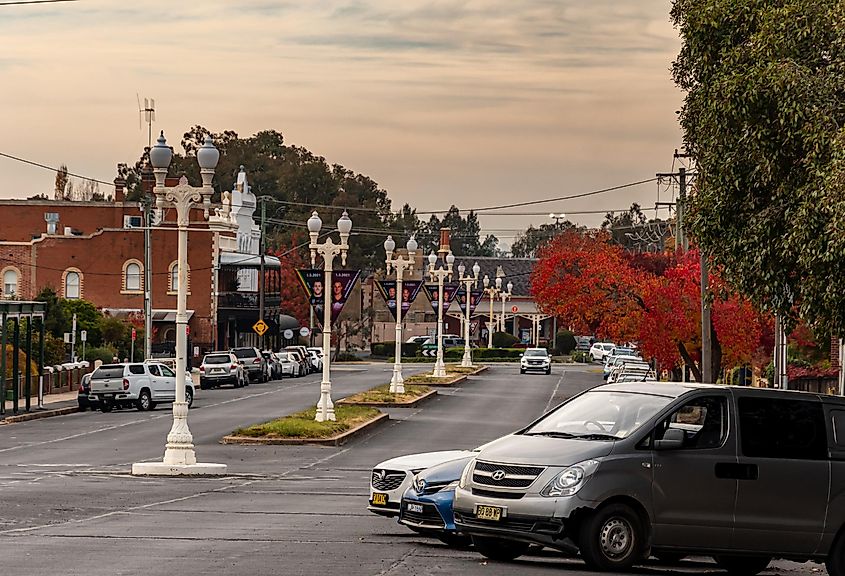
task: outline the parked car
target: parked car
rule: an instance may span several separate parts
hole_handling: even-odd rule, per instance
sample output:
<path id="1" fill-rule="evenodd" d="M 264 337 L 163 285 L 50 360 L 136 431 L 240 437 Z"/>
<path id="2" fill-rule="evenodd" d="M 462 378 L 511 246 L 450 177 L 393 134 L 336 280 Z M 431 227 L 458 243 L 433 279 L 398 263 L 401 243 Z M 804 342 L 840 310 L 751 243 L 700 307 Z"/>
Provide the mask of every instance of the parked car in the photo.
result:
<path id="1" fill-rule="evenodd" d="M 142 362 L 147 363 L 153 363 L 162 364 L 166 366 L 175 372 L 176 370 L 176 359 L 171 357 L 164 357 L 160 358 L 155 358 L 147 359 Z M 193 383 L 193 379 L 192 374 L 190 369 L 186 367 L 186 377 L 187 381 Z"/>
<path id="2" fill-rule="evenodd" d="M 582 335 L 580 336 L 575 336 L 576 344 L 576 351 L 589 351 L 594 341 L 594 337 Z"/>
<path id="3" fill-rule="evenodd" d="M 603 377 L 606 381 L 610 374 L 615 367 L 620 366 L 627 362 L 642 362 L 642 357 L 631 355 L 625 355 L 623 356 L 611 356 L 609 360 L 605 364 L 603 368 Z"/>
<path id="4" fill-rule="evenodd" d="M 264 358 L 258 349 L 253 347 L 240 347 L 229 350 L 237 357 L 239 362 L 244 366 L 248 381 L 266 381 L 268 377 L 266 362 Z"/>
<path id="5" fill-rule="evenodd" d="M 490 558 L 506 560 L 520 556 L 533 543 L 568 552 L 576 550 L 590 568 L 607 571 L 626 570 L 649 554 L 710 555 L 728 574 L 753 576 L 766 568 L 772 558 L 825 562 L 830 576 L 845 576 L 845 435 L 845 398 L 793 391 L 683 383 L 638 383 L 599 386 L 574 397 L 525 428 L 486 445 L 461 476 L 453 504 L 457 528 L 472 536 L 477 551 Z"/>
<path id="6" fill-rule="evenodd" d="M 632 378 L 636 381 L 654 380 L 655 376 L 649 365 L 641 360 L 625 361 L 613 367 L 607 379 L 607 384 L 618 382 L 621 378 L 626 377 Z"/>
<path id="7" fill-rule="evenodd" d="M 521 355 L 520 364 L 520 373 L 524 374 L 529 371 L 540 371 L 546 374 L 551 374 L 551 358 L 545 348 L 529 348 Z"/>
<path id="8" fill-rule="evenodd" d="M 451 450 L 408 455 L 390 459 L 378 464 L 372 469 L 368 510 L 379 515 L 389 517 L 395 517 L 399 516 L 402 497 L 417 473 L 437 464 L 471 456 L 476 453 L 470 451 L 462 450 Z"/>
<path id="9" fill-rule="evenodd" d="M 273 380 L 281 378 L 281 367 L 278 362 L 272 351 L 266 350 L 261 352 L 263 357 L 264 357 L 266 364 L 268 376 L 268 380 Z"/>
<path id="10" fill-rule="evenodd" d="M 161 402 L 174 402 L 176 395 L 176 373 L 164 364 L 150 362 L 146 363 L 112 364 L 102 365 L 92 373 L 89 400 L 99 401 L 102 412 L 109 412 L 115 407 L 135 406 L 139 411 L 152 410 Z M 194 390 L 192 383 L 186 381 L 185 388 L 186 400 L 190 408 L 193 402 Z"/>
<path id="11" fill-rule="evenodd" d="M 399 519 L 400 523 L 418 531 L 434 536 L 450 546 L 465 547 L 471 543 L 469 537 L 458 534 L 454 521 L 453 508 L 454 492 L 465 466 L 473 459 L 473 456 L 467 456 L 442 463 L 423 470 L 416 475 L 402 497 Z"/>
<path id="12" fill-rule="evenodd" d="M 235 389 L 249 384 L 246 376 L 244 367 L 233 353 L 224 351 L 211 353 L 205 355 L 199 368 L 200 374 L 200 389 L 206 389 L 218 387 L 224 384 L 231 384 Z"/>
<path id="13" fill-rule="evenodd" d="M 78 399 L 78 406 L 80 411 L 84 411 L 89 408 L 93 410 L 99 409 L 99 401 L 90 397 L 91 383 L 91 373 L 87 373 L 82 376 L 80 380 L 77 399 Z"/>
<path id="14" fill-rule="evenodd" d="M 617 357 L 622 356 L 628 356 L 639 357 L 640 355 L 638 351 L 630 347 L 625 347 L 617 346 L 612 348 L 609 354 L 606 354 L 604 358 L 604 364 L 607 365 L 611 361 Z"/>
<path id="15" fill-rule="evenodd" d="M 286 351 L 296 351 L 301 357 L 305 369 L 306 375 L 316 371 L 313 367 L 311 361 L 311 356 L 306 347 L 299 345 L 292 345 L 285 348 Z"/>
<path id="16" fill-rule="evenodd" d="M 307 350 L 308 354 L 309 352 L 311 364 L 314 372 L 318 372 L 322 371 L 323 365 L 323 359 L 322 350 L 315 348 L 308 348 Z"/>
<path id="17" fill-rule="evenodd" d="M 599 361 L 603 361 L 606 355 L 608 355 L 615 346 L 615 344 L 606 342 L 595 342 L 589 350 L 589 359 L 594 362 Z"/>
<path id="18" fill-rule="evenodd" d="M 306 360 L 302 353 L 296 349 L 285 349 L 286 352 L 292 360 L 296 362 L 298 367 L 296 375 L 298 377 L 304 376 L 310 374 L 310 360 Z"/>
<path id="19" fill-rule="evenodd" d="M 420 344 L 420 345 L 426 342 L 430 337 L 426 335 L 423 335 L 419 336 L 413 336 L 407 339 L 405 343 L 414 344 Z"/>
<path id="20" fill-rule="evenodd" d="M 280 367 L 280 377 L 297 377 L 300 373 L 300 365 L 298 361 L 294 359 L 290 353 L 282 351 L 282 352 L 273 353 Z"/>

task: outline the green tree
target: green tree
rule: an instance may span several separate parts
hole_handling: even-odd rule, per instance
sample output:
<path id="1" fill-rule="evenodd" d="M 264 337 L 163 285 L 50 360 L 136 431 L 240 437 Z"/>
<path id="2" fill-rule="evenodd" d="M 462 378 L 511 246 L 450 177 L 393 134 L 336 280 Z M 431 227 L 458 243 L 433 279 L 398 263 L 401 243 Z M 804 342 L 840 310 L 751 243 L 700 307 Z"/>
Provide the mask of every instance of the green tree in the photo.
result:
<path id="1" fill-rule="evenodd" d="M 71 326 L 73 314 L 77 315 L 77 342 L 80 341 L 78 333 L 83 330 L 87 331 L 87 347 L 98 346 L 102 345 L 101 323 L 102 313 L 97 309 L 93 303 L 83 299 L 63 299 L 59 303 L 63 309 L 66 316 L 71 319 Z"/>
<path id="2" fill-rule="evenodd" d="M 130 328 L 125 322 L 118 318 L 110 316 L 102 316 L 100 319 L 100 330 L 103 342 L 107 345 L 115 347 L 123 346 L 130 336 Z"/>
<path id="3" fill-rule="evenodd" d="M 565 230 L 577 227 L 572 222 L 567 220 L 560 222 L 541 224 L 537 229 L 530 225 L 525 232 L 518 235 L 511 247 L 511 256 L 519 258 L 532 258 L 536 257 L 538 250 L 556 236 Z"/>
<path id="4" fill-rule="evenodd" d="M 799 313 L 819 332 L 845 333 L 845 300 L 840 296 L 845 274 L 845 141 L 845 3 L 829 0 L 674 0 L 671 16 L 684 42 L 672 69 L 675 82 L 687 94 L 680 115 L 687 150 L 695 160 L 698 174 L 690 201 L 689 225 L 699 246 L 721 270 L 723 277 L 760 306 L 785 316 L 792 324 Z"/>
<path id="5" fill-rule="evenodd" d="M 36 301 L 44 302 L 46 306 L 45 321 L 45 330 L 55 338 L 63 339 L 64 333 L 70 331 L 71 327 L 71 320 L 57 295 L 54 289 L 50 287 L 44 287 L 35 298 Z"/>
<path id="6" fill-rule="evenodd" d="M 463 216 L 459 208 L 453 204 L 442 219 L 435 215 L 431 215 L 428 221 L 420 227 L 418 238 L 421 248 L 426 253 L 437 250 L 439 246 L 440 228 L 449 228 L 451 232 L 451 250 L 457 256 L 472 256 L 487 257 L 500 255 L 498 248 L 498 239 L 493 235 L 486 235 L 482 241 L 481 234 L 481 229 L 477 214 L 471 210 Z"/>

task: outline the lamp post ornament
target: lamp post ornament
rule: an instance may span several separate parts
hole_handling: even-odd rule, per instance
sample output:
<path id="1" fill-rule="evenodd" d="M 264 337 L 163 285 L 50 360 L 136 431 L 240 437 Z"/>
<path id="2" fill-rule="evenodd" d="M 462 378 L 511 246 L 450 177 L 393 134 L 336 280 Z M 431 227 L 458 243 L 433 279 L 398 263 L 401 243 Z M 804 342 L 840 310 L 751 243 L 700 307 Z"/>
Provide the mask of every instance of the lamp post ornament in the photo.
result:
<path id="1" fill-rule="evenodd" d="M 330 286 L 332 282 L 332 275 L 334 258 L 339 254 L 344 267 L 349 247 L 348 241 L 352 227 L 352 221 L 345 210 L 337 222 L 337 227 L 340 237 L 340 243 L 336 245 L 329 236 L 321 245 L 318 241 L 322 223 L 317 211 L 313 211 L 307 223 L 310 239 L 309 247 L 310 251 L 312 268 L 316 267 L 316 258 L 318 254 L 322 257 L 324 265 L 324 286 Z M 334 406 L 331 397 L 330 359 L 332 307 L 330 290 L 324 290 L 323 349 L 323 363 L 322 380 L 320 386 L 320 397 L 317 404 L 315 420 L 319 422 L 336 420 Z"/>
<path id="2" fill-rule="evenodd" d="M 464 286 L 466 300 L 464 328 L 464 337 L 465 343 L 461 366 L 464 367 L 473 367 L 472 361 L 470 344 L 471 328 L 471 308 L 470 304 L 471 296 L 471 291 L 477 284 L 480 271 L 480 267 L 477 262 L 473 265 L 472 272 L 474 274 L 465 276 L 466 268 L 462 262 L 458 267 L 459 280 Z"/>
<path id="3" fill-rule="evenodd" d="M 444 281 L 447 276 L 451 279 L 455 258 L 450 250 L 445 257 L 446 265 L 445 266 L 436 267 L 438 259 L 435 253 L 432 252 L 428 257 L 429 265 L 429 275 L 432 281 L 437 280 L 438 286 L 438 312 L 437 335 L 437 356 L 432 376 L 439 378 L 443 378 L 447 376 L 443 356 L 443 321 Z"/>
<path id="4" fill-rule="evenodd" d="M 488 275 L 485 274 L 483 281 L 484 289 L 489 298 L 489 312 L 487 325 L 488 335 L 488 348 L 492 348 L 494 343 L 492 343 L 494 328 L 494 303 L 501 290 L 502 282 L 502 278 L 499 274 L 495 279 L 494 285 L 490 287 L 490 281 Z"/>
<path id="5" fill-rule="evenodd" d="M 513 284 L 509 281 L 507 285 L 507 291 L 502 291 L 500 295 L 502 302 L 502 311 L 500 321 L 500 331 L 503 332 L 505 331 L 505 314 L 506 316 L 505 305 L 506 301 L 512 297 L 512 292 Z"/>
<path id="6" fill-rule="evenodd" d="M 413 235 L 406 244 L 407 254 L 407 259 L 399 255 L 393 256 L 396 245 L 391 235 L 384 241 L 384 247 L 386 254 L 386 271 L 388 275 L 395 270 L 396 278 L 396 315 L 395 338 L 395 354 L 393 372 L 389 389 L 389 393 L 401 394 L 405 392 L 401 361 L 402 351 L 402 330 L 403 276 L 406 269 L 413 274 L 414 262 L 418 245 Z"/>
<path id="7" fill-rule="evenodd" d="M 171 475 L 222 474 L 226 472 L 226 465 L 218 464 L 197 463 L 192 436 L 188 426 L 188 404 L 186 400 L 186 370 L 188 325 L 187 306 L 188 260 L 187 243 L 191 209 L 201 201 L 204 208 L 204 217 L 208 217 L 211 197 L 213 193 L 212 182 L 220 154 L 214 146 L 210 135 L 206 136 L 204 144 L 196 152 L 202 180 L 202 187 L 190 186 L 184 174 L 176 187 L 165 187 L 165 180 L 172 157 L 172 149 L 168 146 L 163 131 L 149 154 L 155 177 L 154 193 L 156 197 L 156 206 L 160 211 L 166 207 L 175 207 L 177 218 L 178 240 L 176 334 L 176 395 L 172 406 L 173 424 L 168 436 L 163 461 L 138 463 L 133 464 L 131 473 L 141 475 Z"/>

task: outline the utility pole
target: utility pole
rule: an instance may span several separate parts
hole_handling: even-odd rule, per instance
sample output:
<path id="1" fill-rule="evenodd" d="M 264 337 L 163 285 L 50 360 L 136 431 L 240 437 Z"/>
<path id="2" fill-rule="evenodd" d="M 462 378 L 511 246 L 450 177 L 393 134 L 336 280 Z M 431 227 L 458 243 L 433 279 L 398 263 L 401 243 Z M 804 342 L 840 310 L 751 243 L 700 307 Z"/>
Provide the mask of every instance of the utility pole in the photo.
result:
<path id="1" fill-rule="evenodd" d="M 260 231 L 261 233 L 259 246 L 260 254 L 260 268 L 258 281 L 259 295 L 259 319 L 264 320 L 265 296 L 264 297 L 265 288 L 265 246 L 266 242 L 265 237 L 266 211 L 266 198 L 263 196 L 259 198 L 261 205 L 261 220 Z M 264 350 L 264 335 L 260 335 L 260 348 Z"/>
<path id="2" fill-rule="evenodd" d="M 72 319 L 71 345 L 71 362 L 74 363 L 76 362 L 76 351 L 75 347 L 76 343 L 77 318 L 77 316 L 74 312 Z"/>
<path id="3" fill-rule="evenodd" d="M 708 264 L 705 256 L 702 252 L 700 256 L 701 278 L 701 315 L 702 319 L 701 328 L 701 341 L 702 345 L 701 356 L 701 371 L 703 383 L 713 383 L 712 364 L 711 316 L 710 303 L 707 297 L 708 291 L 709 277 Z"/>
<path id="4" fill-rule="evenodd" d="M 152 327 L 152 305 L 151 301 L 152 285 L 151 233 L 152 219 L 152 199 L 145 193 L 143 198 L 144 220 L 144 359 L 150 359 L 152 354 L 151 351 Z"/>

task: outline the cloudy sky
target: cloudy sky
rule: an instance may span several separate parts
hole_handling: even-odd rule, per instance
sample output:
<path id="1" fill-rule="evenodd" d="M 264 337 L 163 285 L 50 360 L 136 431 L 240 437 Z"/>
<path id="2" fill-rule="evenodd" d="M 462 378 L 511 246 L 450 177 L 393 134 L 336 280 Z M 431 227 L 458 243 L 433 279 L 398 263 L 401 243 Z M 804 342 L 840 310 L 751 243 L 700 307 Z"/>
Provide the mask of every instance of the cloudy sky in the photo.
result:
<path id="1" fill-rule="evenodd" d="M 675 113 L 683 98 L 670 79 L 669 68 L 680 42 L 668 19 L 670 0 L 364 0 L 334 1 L 240 0 L 166 1 L 82 0 L 64 4 L 0 6 L 0 151 L 111 181 L 117 162 L 134 161 L 146 142 L 146 129 L 139 130 L 136 94 L 156 99 L 158 123 L 175 145 L 188 127 L 199 123 L 215 131 L 231 129 L 243 136 L 268 128 L 283 132 L 287 140 L 372 177 L 388 190 L 396 206 L 407 201 L 421 210 L 443 210 L 453 203 L 468 208 L 573 194 L 648 178 L 671 167 L 673 150 L 681 144 Z M 509 243 L 512 230 L 549 221 L 547 212 L 624 209 L 634 200 L 653 207 L 657 192 L 656 183 L 591 198 L 519 210 L 547 215 L 483 217 L 483 225 Z M 23 197 L 52 191 L 53 174 L 0 158 L 0 197 Z M 590 225 L 601 221 L 600 215 L 579 215 L 571 218 Z"/>

